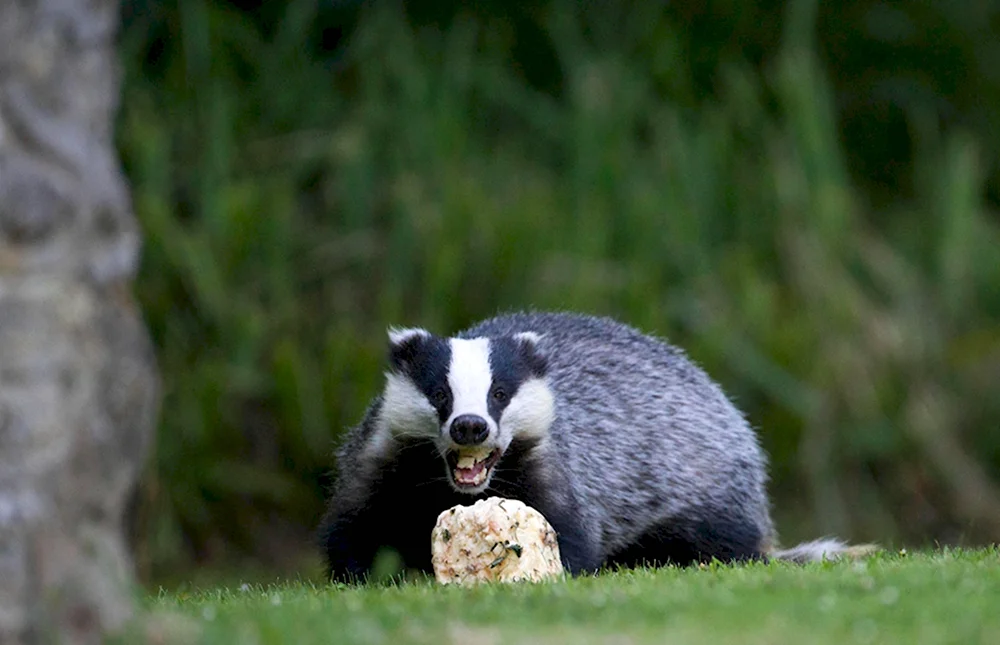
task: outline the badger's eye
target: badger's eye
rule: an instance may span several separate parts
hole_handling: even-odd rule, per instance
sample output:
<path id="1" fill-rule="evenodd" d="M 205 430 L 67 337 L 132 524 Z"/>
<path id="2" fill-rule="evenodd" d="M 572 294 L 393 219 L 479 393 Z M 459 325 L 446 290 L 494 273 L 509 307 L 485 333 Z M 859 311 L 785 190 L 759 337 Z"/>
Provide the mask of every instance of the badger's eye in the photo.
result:
<path id="1" fill-rule="evenodd" d="M 501 403 L 506 401 L 508 397 L 507 392 L 502 388 L 498 387 L 493 389 L 492 394 L 494 400 Z"/>
<path id="2" fill-rule="evenodd" d="M 449 396 L 447 391 L 443 388 L 439 388 L 433 392 L 432 397 L 432 401 L 437 405 L 443 405 L 447 403 Z"/>

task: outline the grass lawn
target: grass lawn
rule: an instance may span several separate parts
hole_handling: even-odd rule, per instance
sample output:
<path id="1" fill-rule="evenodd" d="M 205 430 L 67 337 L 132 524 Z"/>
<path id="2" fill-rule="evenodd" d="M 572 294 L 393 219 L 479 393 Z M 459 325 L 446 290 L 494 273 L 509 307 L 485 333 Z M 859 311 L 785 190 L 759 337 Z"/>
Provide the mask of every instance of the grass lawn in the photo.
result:
<path id="1" fill-rule="evenodd" d="M 217 644 L 266 645 L 270 644 L 415 643 L 486 645 L 517 643 L 671 643 L 745 644 L 954 643 L 963 645 L 1000 643 L 1000 549 L 880 555 L 859 562 L 814 564 L 802 567 L 783 563 L 617 572 L 541 585 L 495 586 L 467 589 L 439 586 L 429 581 L 350 587 L 299 582 L 271 585 L 246 584 L 229 588 L 165 592 L 150 597 L 146 604 L 168 624 L 184 627 L 184 641 Z"/>

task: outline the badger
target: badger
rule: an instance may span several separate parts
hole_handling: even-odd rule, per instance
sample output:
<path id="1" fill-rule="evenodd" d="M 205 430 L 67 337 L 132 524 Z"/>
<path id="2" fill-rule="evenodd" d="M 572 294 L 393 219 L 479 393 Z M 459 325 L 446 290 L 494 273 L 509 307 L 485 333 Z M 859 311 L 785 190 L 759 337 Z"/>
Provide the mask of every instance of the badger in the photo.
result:
<path id="1" fill-rule="evenodd" d="M 522 312 L 497 315 L 451 337 L 441 337 L 421 328 L 389 328 L 388 366 L 383 390 L 370 404 L 360 424 L 350 429 L 338 450 L 331 496 L 318 532 L 329 578 L 336 581 L 365 580 L 380 548 L 396 550 L 406 567 L 431 573 L 429 538 L 439 512 L 490 496 L 517 499 L 541 512 L 555 530 L 564 567 L 572 576 L 617 567 L 685 565 L 716 560 L 728 563 L 776 558 L 800 562 L 839 557 L 855 550 L 837 539 L 822 539 L 779 551 L 767 493 L 767 461 L 755 431 L 715 382 L 677 347 L 610 318 L 563 312 Z"/>

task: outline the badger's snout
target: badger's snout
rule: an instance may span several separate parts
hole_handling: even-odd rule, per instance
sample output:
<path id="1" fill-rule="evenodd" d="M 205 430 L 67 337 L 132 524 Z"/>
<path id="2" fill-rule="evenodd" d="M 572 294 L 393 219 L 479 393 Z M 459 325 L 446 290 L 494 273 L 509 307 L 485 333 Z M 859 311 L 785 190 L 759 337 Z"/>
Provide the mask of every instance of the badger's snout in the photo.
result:
<path id="1" fill-rule="evenodd" d="M 467 493 L 479 493 L 486 487 L 493 468 L 499 460 L 502 452 L 491 440 L 491 426 L 485 417 L 473 413 L 465 413 L 459 415 L 452 420 L 448 428 L 452 444 L 444 455 L 451 477 L 452 483 L 457 490 Z"/>
<path id="2" fill-rule="evenodd" d="M 480 444 L 488 438 L 489 434 L 489 426 L 485 419 L 475 414 L 464 414 L 455 418 L 452 422 L 450 428 L 450 434 L 452 439 L 456 444 L 464 446 L 472 446 Z"/>

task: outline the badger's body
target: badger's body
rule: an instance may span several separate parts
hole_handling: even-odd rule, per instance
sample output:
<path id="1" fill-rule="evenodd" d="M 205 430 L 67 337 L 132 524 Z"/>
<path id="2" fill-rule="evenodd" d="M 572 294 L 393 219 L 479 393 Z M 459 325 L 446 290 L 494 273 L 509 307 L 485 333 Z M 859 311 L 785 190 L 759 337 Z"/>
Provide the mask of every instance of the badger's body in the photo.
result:
<path id="1" fill-rule="evenodd" d="M 540 511 L 556 530 L 565 567 L 573 573 L 594 571 L 602 566 L 748 560 L 771 556 L 802 560 L 833 556 L 845 549 L 838 541 L 821 541 L 777 553 L 766 491 L 766 461 L 753 430 L 716 384 L 678 349 L 610 319 L 560 313 L 500 315 L 448 339 L 418 329 L 390 330 L 390 363 L 385 390 L 372 403 L 362 423 L 350 431 L 339 452 L 336 483 L 320 532 L 330 575 L 335 579 L 364 578 L 379 547 L 395 548 L 409 567 L 430 571 L 429 534 L 440 511 L 490 495 L 518 499 Z"/>

